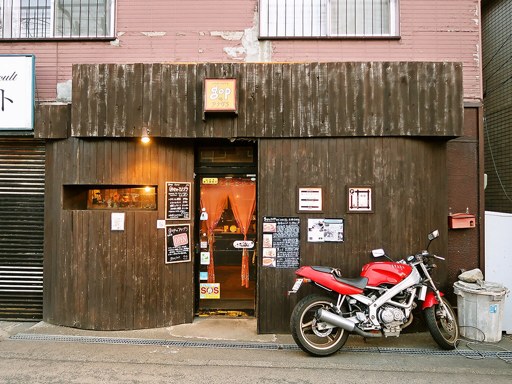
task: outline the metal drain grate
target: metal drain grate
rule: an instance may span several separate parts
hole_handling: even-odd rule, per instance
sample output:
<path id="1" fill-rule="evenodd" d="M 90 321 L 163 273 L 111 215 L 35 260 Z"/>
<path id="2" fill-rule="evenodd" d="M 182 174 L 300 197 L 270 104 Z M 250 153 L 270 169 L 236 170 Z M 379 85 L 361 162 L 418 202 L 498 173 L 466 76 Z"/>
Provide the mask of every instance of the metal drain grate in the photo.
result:
<path id="1" fill-rule="evenodd" d="M 10 337 L 10 340 L 44 341 L 59 342 L 68 342 L 92 344 L 143 345 L 150 345 L 180 347 L 195 348 L 243 349 L 278 350 L 299 350 L 298 346 L 294 344 L 283 344 L 248 342 L 227 342 L 205 341 L 187 341 L 155 339 L 125 338 L 85 336 L 71 336 L 36 334 L 25 334 L 21 333 Z M 347 346 L 342 348 L 340 352 L 397 354 L 418 355 L 443 356 L 461 356 L 469 358 L 499 358 L 506 361 L 512 361 L 512 351 L 480 351 L 468 349 L 461 349 L 449 351 L 445 350 L 412 348 L 354 347 Z"/>
<path id="2" fill-rule="evenodd" d="M 151 339 L 129 338 L 100 337 L 90 336 L 69 336 L 55 335 L 33 334 L 25 334 L 21 333 L 10 337 L 10 340 L 48 341 L 59 342 L 70 342 L 92 344 L 115 344 L 138 345 L 149 345 L 168 346 L 181 347 L 204 348 L 217 348 L 240 349 L 258 349 L 271 350 L 288 349 L 286 350 L 298 349 L 297 345 L 289 344 L 284 344 L 245 342 L 227 342 L 205 341 L 185 341 L 173 340 Z"/>

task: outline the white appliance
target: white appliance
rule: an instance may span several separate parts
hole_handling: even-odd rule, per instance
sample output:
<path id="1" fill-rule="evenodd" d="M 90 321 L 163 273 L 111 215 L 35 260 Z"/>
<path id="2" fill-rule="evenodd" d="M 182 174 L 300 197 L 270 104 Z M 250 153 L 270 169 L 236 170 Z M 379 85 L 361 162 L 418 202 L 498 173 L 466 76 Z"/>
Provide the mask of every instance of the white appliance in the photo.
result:
<path id="1" fill-rule="evenodd" d="M 511 291 L 505 300 L 502 326 L 502 330 L 508 334 L 512 334 L 512 214 L 502 213 L 498 212 L 486 211 L 485 214 L 485 272 L 484 277 L 486 281 L 500 283 Z"/>

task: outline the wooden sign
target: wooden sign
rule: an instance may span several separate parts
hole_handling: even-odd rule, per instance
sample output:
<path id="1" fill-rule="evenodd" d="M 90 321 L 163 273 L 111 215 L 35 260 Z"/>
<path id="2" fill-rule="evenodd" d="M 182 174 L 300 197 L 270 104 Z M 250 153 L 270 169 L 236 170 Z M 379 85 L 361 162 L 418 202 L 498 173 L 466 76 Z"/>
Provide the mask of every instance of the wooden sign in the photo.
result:
<path id="1" fill-rule="evenodd" d="M 236 79 L 204 79 L 204 112 L 237 112 L 237 94 Z"/>
<path id="2" fill-rule="evenodd" d="M 166 220 L 190 220 L 191 184 L 190 182 L 174 182 L 166 182 L 166 217 L 165 215 Z"/>

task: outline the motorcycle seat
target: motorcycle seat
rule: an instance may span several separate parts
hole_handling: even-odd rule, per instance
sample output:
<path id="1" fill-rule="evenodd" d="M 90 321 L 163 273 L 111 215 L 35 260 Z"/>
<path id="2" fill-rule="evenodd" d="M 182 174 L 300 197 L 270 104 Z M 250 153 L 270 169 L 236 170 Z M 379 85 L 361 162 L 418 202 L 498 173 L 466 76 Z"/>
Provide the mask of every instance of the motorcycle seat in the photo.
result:
<path id="1" fill-rule="evenodd" d="M 335 279 L 339 282 L 356 287 L 362 289 L 366 287 L 368 282 L 368 278 L 364 277 L 352 278 L 344 278 L 333 275 Z"/>

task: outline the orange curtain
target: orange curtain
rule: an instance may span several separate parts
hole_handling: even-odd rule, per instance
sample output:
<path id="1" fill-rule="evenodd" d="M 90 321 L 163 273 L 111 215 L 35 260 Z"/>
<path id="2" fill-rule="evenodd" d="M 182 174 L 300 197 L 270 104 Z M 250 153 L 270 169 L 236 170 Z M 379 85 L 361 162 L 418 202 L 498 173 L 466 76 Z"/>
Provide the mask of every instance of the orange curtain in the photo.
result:
<path id="1" fill-rule="evenodd" d="M 246 240 L 250 224 L 255 210 L 256 202 L 256 189 L 255 182 L 248 180 L 237 180 L 227 185 L 229 199 L 234 216 L 241 231 L 244 235 L 244 240 Z M 241 285 L 249 289 L 249 259 L 248 250 L 244 248 L 242 255 L 241 280 Z"/>
<path id="2" fill-rule="evenodd" d="M 217 185 L 201 185 L 201 209 L 205 208 L 208 218 L 206 222 L 208 233 L 208 237 L 210 257 L 210 263 L 208 266 L 208 283 L 215 283 L 214 254 L 213 252 L 215 239 L 214 236 L 214 230 L 227 204 L 228 192 L 224 185 L 215 184 Z"/>

